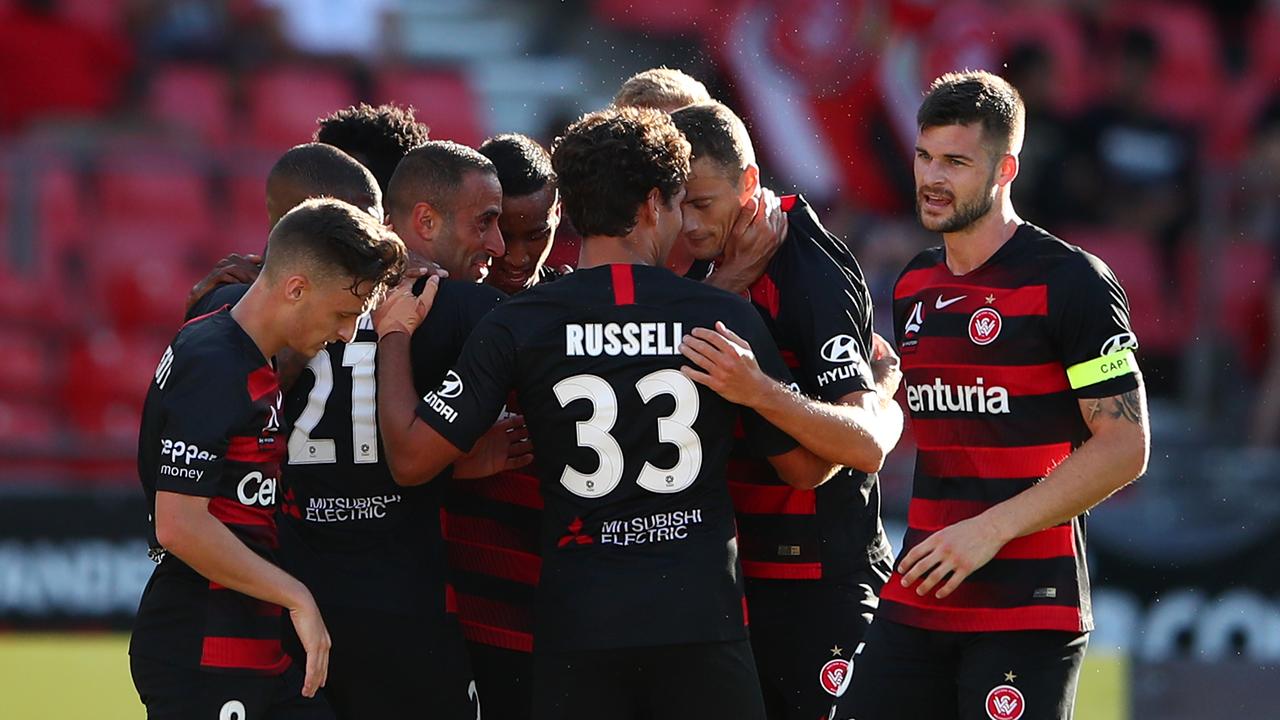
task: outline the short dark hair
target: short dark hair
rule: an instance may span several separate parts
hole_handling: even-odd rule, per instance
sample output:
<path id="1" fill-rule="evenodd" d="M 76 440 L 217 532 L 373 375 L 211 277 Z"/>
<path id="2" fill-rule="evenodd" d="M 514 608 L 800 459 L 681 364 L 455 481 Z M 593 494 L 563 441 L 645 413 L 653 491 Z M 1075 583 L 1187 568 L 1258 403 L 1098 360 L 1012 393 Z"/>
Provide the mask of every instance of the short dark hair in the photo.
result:
<path id="1" fill-rule="evenodd" d="M 489 159 L 472 148 L 449 140 L 428 142 L 407 154 L 397 167 L 390 184 L 386 202 L 389 214 L 395 217 L 410 210 L 418 202 L 427 202 L 443 214 L 448 215 L 452 213 L 456 194 L 468 172 L 483 172 L 496 175 L 496 169 Z"/>
<path id="2" fill-rule="evenodd" d="M 398 236 L 367 213 L 346 202 L 331 198 L 318 198 L 305 201 L 284 215 L 270 233 L 263 272 L 280 272 L 304 263 L 325 276 L 352 278 L 351 292 L 358 295 L 361 285 L 372 282 L 374 291 L 398 283 L 406 265 L 406 248 Z"/>
<path id="3" fill-rule="evenodd" d="M 981 122 L 984 138 L 997 155 L 1008 153 L 1016 154 L 1020 150 L 1025 129 L 1025 110 L 1021 97 L 1015 88 L 1002 78 L 986 71 L 965 71 L 945 74 L 933 81 L 917 114 L 917 123 L 920 130 L 949 125 L 966 125 Z"/>
<path id="4" fill-rule="evenodd" d="M 373 106 L 363 103 L 334 112 L 320 119 L 313 140 L 340 148 L 366 166 L 376 179 L 384 195 L 388 192 L 390 180 L 398 163 L 408 152 L 429 140 L 429 127 L 415 119 L 413 108 L 392 104 Z"/>
<path id="5" fill-rule="evenodd" d="M 664 202 L 670 202 L 687 180 L 689 172 L 690 146 L 666 113 L 648 108 L 622 107 L 586 114 L 572 124 L 556 142 L 552 154 L 552 165 L 559 179 L 563 205 L 577 231 L 584 236 L 599 235 L 621 238 L 635 228 L 639 208 L 653 189 L 657 188 Z"/>
<path id="6" fill-rule="evenodd" d="M 662 66 L 637 73 L 626 80 L 620 87 L 615 96 L 613 104 L 618 107 L 646 107 L 664 110 L 679 108 L 689 104 L 708 102 L 712 99 L 704 84 L 681 70 Z"/>
<path id="7" fill-rule="evenodd" d="M 477 150 L 494 164 L 505 197 L 521 197 L 535 193 L 556 182 L 556 176 L 551 164 L 550 156 L 542 146 L 530 137 L 522 134 L 509 133 L 486 139 Z"/>
<path id="8" fill-rule="evenodd" d="M 268 176 L 268 187 L 274 182 L 289 182 L 304 190 L 309 197 L 329 196 L 362 207 L 372 204 L 380 207 L 382 203 L 382 193 L 372 173 L 348 154 L 333 146 L 315 142 L 296 146 L 285 152 L 272 168 Z"/>
<path id="9" fill-rule="evenodd" d="M 671 114 L 672 120 L 690 144 L 693 159 L 707 158 L 718 163 L 735 182 L 747 166 L 756 162 L 753 146 L 745 125 L 733 111 L 722 103 L 714 101 L 687 106 Z"/>

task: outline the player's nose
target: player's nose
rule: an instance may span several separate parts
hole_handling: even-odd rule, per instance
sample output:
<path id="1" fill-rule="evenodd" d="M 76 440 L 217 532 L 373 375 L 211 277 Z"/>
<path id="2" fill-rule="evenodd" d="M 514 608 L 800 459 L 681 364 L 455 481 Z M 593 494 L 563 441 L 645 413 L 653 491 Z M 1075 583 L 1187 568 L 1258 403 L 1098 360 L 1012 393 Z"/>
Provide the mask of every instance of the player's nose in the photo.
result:
<path id="1" fill-rule="evenodd" d="M 497 228 L 496 225 L 485 235 L 483 249 L 492 257 L 503 257 L 506 252 L 506 246 L 501 231 Z"/>

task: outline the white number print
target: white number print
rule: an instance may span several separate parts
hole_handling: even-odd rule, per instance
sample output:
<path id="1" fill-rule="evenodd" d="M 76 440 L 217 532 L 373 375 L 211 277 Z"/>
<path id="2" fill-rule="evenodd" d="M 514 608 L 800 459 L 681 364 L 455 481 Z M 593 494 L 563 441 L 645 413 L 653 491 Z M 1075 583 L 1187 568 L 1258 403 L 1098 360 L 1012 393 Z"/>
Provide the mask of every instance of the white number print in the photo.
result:
<path id="1" fill-rule="evenodd" d="M 560 381 L 553 388 L 561 407 L 567 407 L 571 402 L 581 399 L 588 399 L 592 405 L 592 415 L 588 420 L 576 422 L 577 441 L 579 445 L 594 450 L 600 459 L 597 470 L 590 474 L 583 473 L 570 466 L 565 466 L 560 482 L 575 495 L 591 498 L 600 497 L 612 491 L 621 480 L 624 468 L 622 451 L 616 440 L 609 434 L 617 420 L 617 398 L 612 388 L 604 379 L 594 375 L 578 375 Z"/>
<path id="2" fill-rule="evenodd" d="M 243 702 L 236 700 L 230 700 L 224 704 L 220 710 L 219 716 L 219 720 L 247 720 L 247 712 Z"/>
<path id="3" fill-rule="evenodd" d="M 617 419 L 618 407 L 616 393 L 606 381 L 596 375 L 579 375 L 562 380 L 553 387 L 562 408 L 576 400 L 585 399 L 592 403 L 592 416 L 587 420 L 576 423 L 578 445 L 592 449 L 600 459 L 596 472 L 586 474 L 566 465 L 560 482 L 571 492 L 582 497 L 595 498 L 605 496 L 621 482 L 624 469 L 623 452 L 617 441 L 610 433 Z M 693 484 L 701 468 L 702 454 L 700 439 L 692 427 L 699 413 L 699 398 L 695 384 L 677 370 L 668 369 L 654 372 L 637 381 L 636 390 L 646 404 L 659 395 L 671 395 L 676 403 L 671 415 L 658 420 L 659 441 L 677 446 L 679 453 L 676 464 L 670 469 L 661 469 L 646 461 L 637 478 L 638 485 L 654 493 L 676 493 Z"/>
<path id="4" fill-rule="evenodd" d="M 342 361 L 344 367 L 351 368 L 351 416 L 353 459 L 354 464 L 369 464 L 378 462 L 375 361 L 377 346 L 375 342 L 353 342 L 345 345 Z M 334 387 L 334 380 L 329 349 L 322 349 L 307 366 L 316 378 L 304 409 L 295 422 L 288 444 L 288 462 L 292 465 L 337 463 L 336 443 L 333 439 L 313 438 L 311 434 L 325 414 L 326 406 Z M 364 328 L 368 314 L 360 318 L 359 328 Z"/>
<path id="5" fill-rule="evenodd" d="M 481 709 L 480 702 L 475 681 L 473 679 L 468 686 L 468 698 L 474 702 L 476 711 L 475 720 L 481 720 Z"/>

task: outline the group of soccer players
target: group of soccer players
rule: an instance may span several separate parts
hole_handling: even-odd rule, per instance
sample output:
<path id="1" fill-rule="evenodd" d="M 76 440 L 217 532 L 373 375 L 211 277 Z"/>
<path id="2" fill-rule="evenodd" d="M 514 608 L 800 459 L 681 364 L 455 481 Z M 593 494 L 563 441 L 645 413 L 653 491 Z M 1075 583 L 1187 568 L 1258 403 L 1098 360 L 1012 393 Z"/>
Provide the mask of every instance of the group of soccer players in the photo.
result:
<path id="1" fill-rule="evenodd" d="M 292 148 L 270 171 L 265 197 L 272 228 L 264 253 L 229 256 L 191 291 L 186 323 L 164 354 L 147 397 L 139 443 L 139 469 L 153 523 L 155 572 L 144 593 L 130 650 L 134 681 L 150 718 L 767 718 L 774 720 L 1069 718 L 1091 621 L 1084 553 L 1084 513 L 1144 471 L 1147 447 L 1145 403 L 1124 293 L 1104 263 L 1018 218 L 1009 198 L 1025 123 L 1020 98 L 990 73 L 947 74 L 933 84 L 920 110 L 915 164 L 919 220 L 945 242 L 912 261 L 894 289 L 895 345 L 873 333 L 871 299 L 855 256 L 800 196 L 766 190 L 746 126 L 690 76 L 663 68 L 630 78 L 607 109 L 578 118 L 548 152 L 524 135 L 498 135 L 475 149 L 429 137 L 408 111 L 391 106 L 348 108 L 321 120 L 313 142 Z M 906 546 L 895 564 L 879 516 L 877 472 L 903 432 L 902 383 L 919 445 Z M 546 265 L 563 215 L 583 238 L 576 269 Z"/>

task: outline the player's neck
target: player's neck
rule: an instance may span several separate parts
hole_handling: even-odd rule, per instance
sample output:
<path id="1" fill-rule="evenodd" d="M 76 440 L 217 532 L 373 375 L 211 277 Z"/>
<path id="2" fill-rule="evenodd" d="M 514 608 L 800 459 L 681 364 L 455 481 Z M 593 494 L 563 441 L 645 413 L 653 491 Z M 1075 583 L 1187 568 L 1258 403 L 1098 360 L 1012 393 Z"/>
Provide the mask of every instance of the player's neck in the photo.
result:
<path id="1" fill-rule="evenodd" d="M 643 241 L 633 235 L 618 237 L 598 235 L 583 238 L 579 257 L 578 268 L 583 269 L 610 264 L 630 264 L 655 266 L 660 263 L 652 243 Z"/>
<path id="2" fill-rule="evenodd" d="M 985 216 L 962 231 L 943 235 L 946 254 L 946 264 L 951 273 L 958 276 L 967 274 L 982 266 L 1011 238 L 1023 221 L 1017 215 L 1008 196 L 1005 192 L 997 206 Z"/>
<path id="3" fill-rule="evenodd" d="M 232 317 L 252 340 L 264 357 L 269 361 L 284 347 L 283 339 L 274 330 L 274 307 L 266 287 L 256 280 L 246 293 L 230 311 Z"/>

